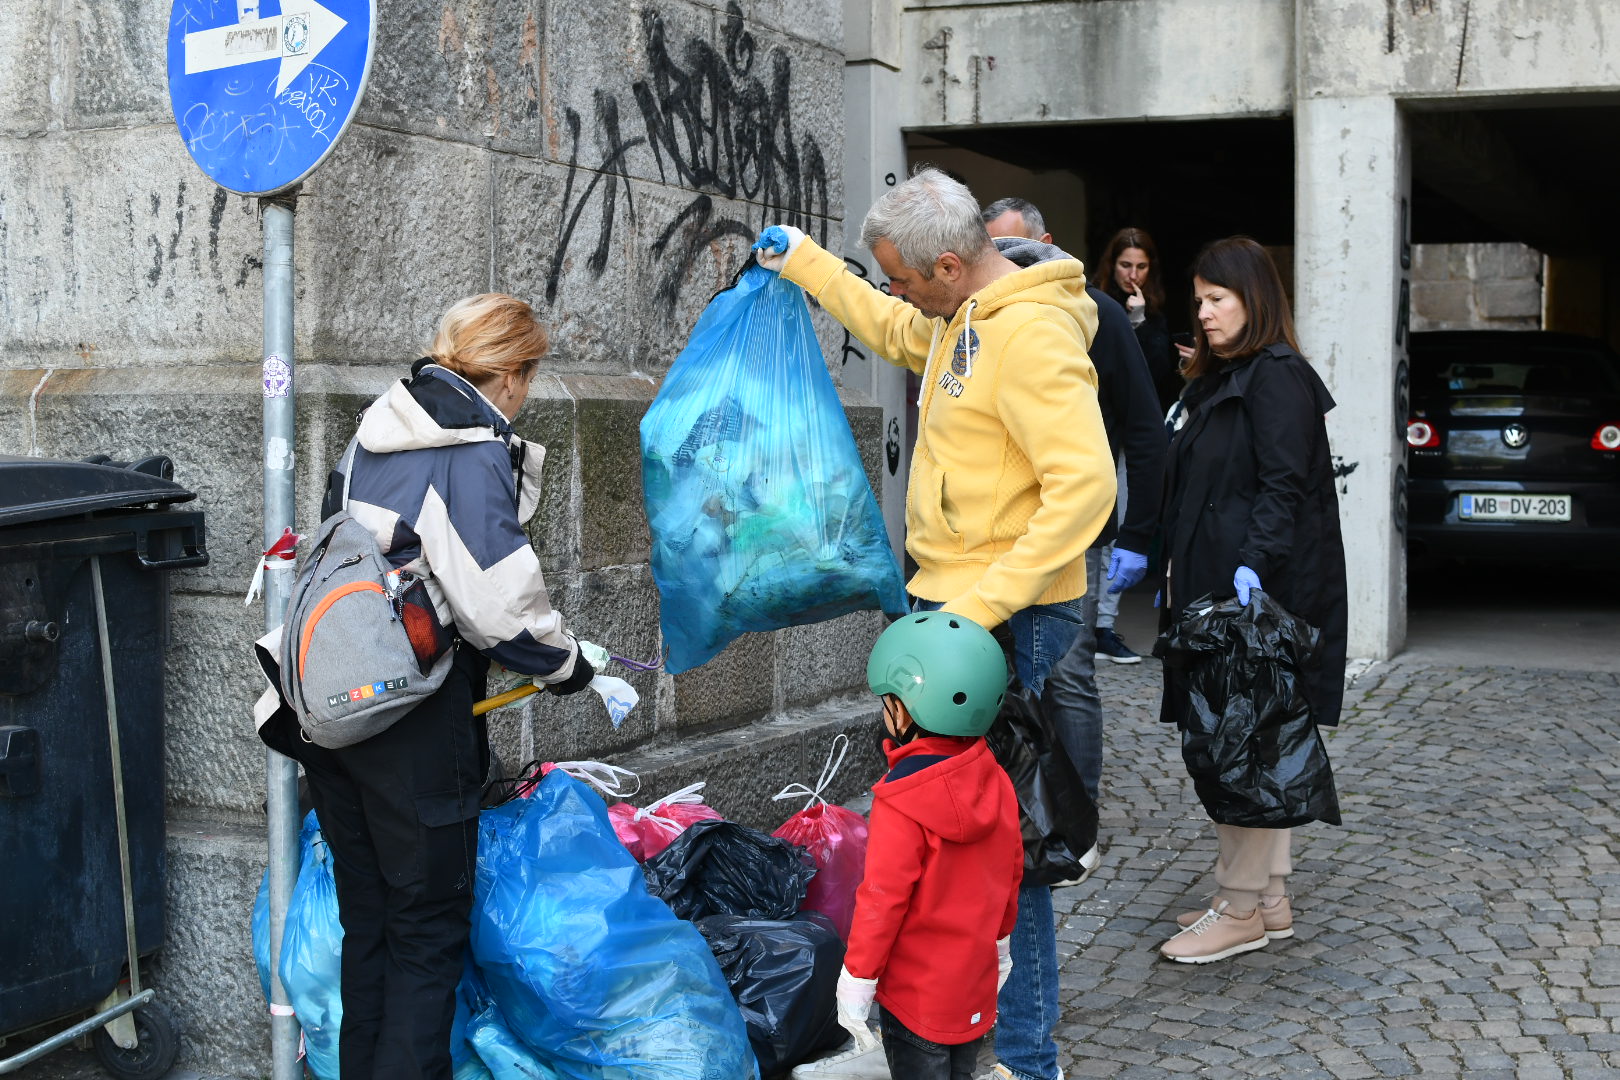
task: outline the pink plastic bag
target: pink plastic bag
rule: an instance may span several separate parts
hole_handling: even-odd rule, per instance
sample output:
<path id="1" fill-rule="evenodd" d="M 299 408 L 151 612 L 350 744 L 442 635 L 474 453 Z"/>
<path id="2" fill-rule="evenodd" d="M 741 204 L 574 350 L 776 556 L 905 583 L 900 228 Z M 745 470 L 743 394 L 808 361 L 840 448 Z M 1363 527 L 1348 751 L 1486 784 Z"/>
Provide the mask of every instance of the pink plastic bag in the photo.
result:
<path id="1" fill-rule="evenodd" d="M 817 874 L 810 882 L 801 909 L 821 912 L 831 919 L 841 939 L 847 940 L 853 917 L 856 890 L 863 878 L 868 837 L 868 823 L 862 815 L 841 806 L 827 803 L 820 795 L 835 775 L 848 748 L 847 736 L 839 735 L 835 740 L 817 787 L 813 790 L 798 783 L 785 788 L 775 798 L 792 798 L 807 795 L 813 804 L 795 814 L 772 834 L 776 837 L 806 848 L 817 867 Z"/>
<path id="2" fill-rule="evenodd" d="M 638 862 L 644 862 L 660 853 L 690 825 L 703 820 L 721 820 L 723 816 L 702 802 L 699 794 L 705 783 L 701 781 L 675 791 L 641 809 L 624 802 L 609 807 L 608 814 L 616 835 Z"/>

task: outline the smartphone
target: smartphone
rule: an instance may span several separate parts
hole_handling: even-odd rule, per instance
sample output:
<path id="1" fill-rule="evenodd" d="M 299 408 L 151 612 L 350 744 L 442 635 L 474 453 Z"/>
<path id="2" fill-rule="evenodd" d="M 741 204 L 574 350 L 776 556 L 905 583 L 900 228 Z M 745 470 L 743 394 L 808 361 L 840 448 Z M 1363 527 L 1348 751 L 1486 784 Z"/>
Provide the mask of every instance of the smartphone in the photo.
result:
<path id="1" fill-rule="evenodd" d="M 1177 333 L 1172 335 L 1172 343 L 1190 348 L 1195 347 L 1194 335 L 1188 332 Z"/>

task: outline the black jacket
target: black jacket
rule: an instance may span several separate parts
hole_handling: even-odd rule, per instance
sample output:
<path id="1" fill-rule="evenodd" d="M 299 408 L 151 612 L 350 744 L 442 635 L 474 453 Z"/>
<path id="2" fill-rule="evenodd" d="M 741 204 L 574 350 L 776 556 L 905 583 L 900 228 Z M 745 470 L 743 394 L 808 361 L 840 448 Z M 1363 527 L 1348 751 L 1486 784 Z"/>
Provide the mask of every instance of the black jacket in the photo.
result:
<path id="1" fill-rule="evenodd" d="M 1336 725 L 1342 703 L 1347 631 L 1347 589 L 1334 474 L 1323 415 L 1335 405 L 1316 371 L 1287 345 L 1278 344 L 1190 383 L 1182 400 L 1190 405 L 1190 416 L 1172 439 L 1166 470 L 1163 516 L 1167 569 L 1160 629 L 1167 629 L 1177 609 L 1207 594 L 1225 598 L 1234 594 L 1233 575 L 1240 564 L 1252 568 L 1273 600 L 1322 631 L 1319 664 L 1307 674 L 1306 691 L 1317 724 Z M 1186 703 L 1168 676 L 1161 720 L 1177 722 Z"/>
<path id="2" fill-rule="evenodd" d="M 1157 527 L 1166 443 L 1163 422 L 1149 370 L 1123 307 L 1099 288 L 1087 287 L 1088 294 L 1098 307 L 1098 327 L 1088 353 L 1098 376 L 1099 404 L 1115 463 L 1123 452 L 1126 462 L 1126 519 L 1121 527 L 1112 514 L 1092 546 L 1097 547 L 1112 543 L 1138 554 L 1147 554 Z M 999 252 L 1021 267 L 1070 256 L 1055 246 L 1021 238 L 1002 237 L 996 241 Z"/>
<path id="3" fill-rule="evenodd" d="M 1134 332 L 1145 359 L 1159 403 L 1161 417 L 1168 411 L 1180 395 L 1185 383 L 1180 373 L 1180 356 L 1174 345 L 1164 313 L 1159 312 L 1148 314 Z"/>
<path id="4" fill-rule="evenodd" d="M 1100 289 L 1088 287 L 1087 291 L 1098 307 L 1098 328 L 1089 353 L 1098 375 L 1100 407 L 1115 462 L 1123 452 L 1126 463 L 1126 520 L 1116 528 L 1112 517 L 1092 546 L 1112 544 L 1146 556 L 1156 530 L 1166 451 L 1163 418 L 1148 367 L 1124 308 Z"/>

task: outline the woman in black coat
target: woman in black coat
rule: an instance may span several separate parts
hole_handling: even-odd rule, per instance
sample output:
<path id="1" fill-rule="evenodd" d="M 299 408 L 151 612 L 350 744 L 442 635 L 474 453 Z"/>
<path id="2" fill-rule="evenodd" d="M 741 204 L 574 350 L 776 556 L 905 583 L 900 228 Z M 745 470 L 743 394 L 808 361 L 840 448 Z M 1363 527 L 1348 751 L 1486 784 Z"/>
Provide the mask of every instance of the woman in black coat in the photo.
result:
<path id="1" fill-rule="evenodd" d="M 1248 237 L 1233 237 L 1208 245 L 1194 263 L 1196 344 L 1185 370 L 1191 380 L 1172 414 L 1173 435 L 1166 467 L 1163 519 L 1166 552 L 1160 628 L 1165 629 L 1184 606 L 1208 594 L 1248 600 L 1257 589 L 1322 631 L 1320 664 L 1305 674 L 1305 694 L 1317 725 L 1336 725 L 1342 701 L 1347 629 L 1347 591 L 1335 482 L 1323 415 L 1335 405 L 1321 379 L 1299 353 L 1286 296 L 1273 263 L 1262 247 Z M 1217 824 L 1220 853 L 1214 870 L 1219 891 L 1209 911 L 1185 913 L 1179 921 L 1186 928 L 1161 948 L 1166 958 L 1203 964 L 1257 948 L 1293 932 L 1285 882 L 1290 870 L 1290 829 L 1255 829 Z M 1167 666 L 1161 720 L 1180 723 L 1188 706 L 1183 673 Z"/>

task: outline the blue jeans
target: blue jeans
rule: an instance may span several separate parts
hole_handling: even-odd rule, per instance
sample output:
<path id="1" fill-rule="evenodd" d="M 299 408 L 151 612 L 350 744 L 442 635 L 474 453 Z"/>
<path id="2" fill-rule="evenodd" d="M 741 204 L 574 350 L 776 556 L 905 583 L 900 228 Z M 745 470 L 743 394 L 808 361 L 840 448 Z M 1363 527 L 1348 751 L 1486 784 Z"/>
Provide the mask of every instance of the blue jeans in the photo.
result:
<path id="1" fill-rule="evenodd" d="M 1018 896 L 1019 909 L 1010 944 L 1013 969 L 998 998 L 998 1020 L 994 1030 L 997 1060 L 1021 1080 L 1057 1080 L 1057 1048 L 1052 1034 L 1059 1017 L 1059 990 L 1054 919 L 1050 886 L 1021 887 Z M 1028 607 L 1007 620 L 1013 643 L 1013 667 L 1022 683 L 1039 695 L 1054 664 L 1068 656 L 1085 633 L 1080 600 Z M 941 604 L 913 598 L 912 610 L 934 610 Z"/>
<path id="2" fill-rule="evenodd" d="M 1094 802 L 1098 800 L 1103 751 L 1102 706 L 1095 678 L 1095 653 L 1094 610 L 1098 594 L 1105 591 L 1103 580 L 1094 567 L 1102 549 L 1093 549 L 1087 553 L 1088 594 L 1081 600 L 1086 621 L 1068 653 L 1050 668 L 1045 685 L 1045 694 L 1060 740 Z"/>

